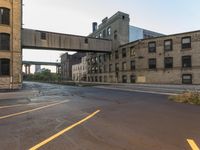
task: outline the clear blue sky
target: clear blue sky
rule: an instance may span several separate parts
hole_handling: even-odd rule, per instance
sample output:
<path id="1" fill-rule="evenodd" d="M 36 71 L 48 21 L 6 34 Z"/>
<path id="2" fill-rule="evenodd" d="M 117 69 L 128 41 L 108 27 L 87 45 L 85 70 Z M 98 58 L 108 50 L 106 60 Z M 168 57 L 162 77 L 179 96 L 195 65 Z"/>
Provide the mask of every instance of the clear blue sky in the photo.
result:
<path id="1" fill-rule="evenodd" d="M 30 28 L 44 30 L 67 33 L 72 34 L 84 35 L 88 35 L 91 31 L 92 27 L 91 26 L 92 22 L 97 21 L 99 24 L 103 18 L 111 16 L 118 11 L 122 11 L 128 13 L 130 16 L 130 24 L 136 26 L 144 28 L 166 34 L 170 34 L 183 32 L 196 30 L 200 30 L 200 0 L 134 0 L 24 0 L 24 19 L 23 23 L 25 28 Z M 51 52 L 43 51 L 38 56 L 38 51 L 24 51 L 23 60 L 31 60 L 56 61 L 62 52 Z M 48 52 L 48 58 L 46 54 L 47 54 Z"/>

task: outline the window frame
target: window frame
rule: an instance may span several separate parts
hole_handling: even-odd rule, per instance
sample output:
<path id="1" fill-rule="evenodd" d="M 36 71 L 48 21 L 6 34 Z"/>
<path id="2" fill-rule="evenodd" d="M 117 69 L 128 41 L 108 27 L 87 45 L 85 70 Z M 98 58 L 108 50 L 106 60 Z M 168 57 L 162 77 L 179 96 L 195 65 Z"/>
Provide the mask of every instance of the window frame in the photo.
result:
<path id="1" fill-rule="evenodd" d="M 11 68 L 10 65 L 10 59 L 4 58 L 0 58 L 0 76 L 10 76 L 10 71 L 11 73 L 10 68 Z M 7 61 L 9 63 L 5 64 L 7 63 L 4 64 L 1 62 L 5 61 L 6 62 Z M 4 68 L 7 64 L 8 68 Z M 5 72 L 5 70 L 6 70 L 6 71 Z"/>
<path id="2" fill-rule="evenodd" d="M 151 70 L 153 70 L 157 69 L 157 62 L 156 58 L 149 58 L 148 62 L 148 66 L 150 67 L 147 67 Z M 149 64 L 151 63 L 149 62 L 153 60 L 155 60 L 155 64 L 153 65 L 156 67 L 152 67 L 153 64 Z"/>
<path id="3" fill-rule="evenodd" d="M 168 40 L 164 40 L 164 46 L 164 51 L 172 51 L 173 49 L 173 40 L 171 39 L 166 39 Z M 169 48 L 165 47 L 168 45 L 165 44 L 166 42 L 170 42 L 170 47 Z"/>
<path id="4" fill-rule="evenodd" d="M 10 51 L 10 47 L 11 49 L 10 44 L 10 34 L 8 33 L 0 33 L 0 51 Z"/>
<path id="5" fill-rule="evenodd" d="M 135 60 L 131 60 L 130 63 L 130 67 L 131 71 L 136 70 L 136 61 Z M 133 63 L 131 62 L 134 62 L 134 66 L 132 65 Z"/>
<path id="6" fill-rule="evenodd" d="M 165 57 L 164 60 L 164 67 L 165 69 L 169 69 L 173 68 L 173 57 Z M 167 59 L 171 59 L 172 60 L 172 64 L 167 63 Z M 168 62 L 169 62 L 169 61 L 168 60 Z"/>
<path id="7" fill-rule="evenodd" d="M 0 7 L 0 24 L 3 25 L 8 25 L 9 27 L 10 23 L 10 9 L 5 7 Z"/>
<path id="8" fill-rule="evenodd" d="M 191 68 L 192 66 L 192 56 L 190 55 L 184 55 L 186 56 L 182 56 L 182 68 Z M 191 58 L 187 60 L 189 60 L 189 62 L 189 65 L 184 65 L 187 63 L 188 63 L 188 62 L 184 62 L 185 61 L 186 61 L 186 58 Z"/>
<path id="9" fill-rule="evenodd" d="M 181 41 L 181 45 L 182 49 L 189 49 L 193 47 L 191 47 L 192 45 L 191 36 L 185 36 L 187 37 L 182 37 Z M 190 42 L 188 43 L 183 43 L 183 40 L 188 38 Z"/>
<path id="10" fill-rule="evenodd" d="M 182 74 L 182 84 L 192 84 L 193 82 L 193 75 L 191 74 Z M 190 76 L 190 79 L 184 79 L 184 76 Z M 189 81 L 189 82 L 188 83 L 188 81 Z"/>
<path id="11" fill-rule="evenodd" d="M 122 51 L 122 58 L 128 57 L 127 56 L 126 48 L 123 48 Z"/>
<path id="12" fill-rule="evenodd" d="M 151 53 L 156 53 L 156 43 L 155 41 L 150 41 L 152 42 L 148 42 L 148 52 Z M 151 44 L 154 44 L 155 46 L 154 47 L 150 47 Z"/>
<path id="13" fill-rule="evenodd" d="M 127 71 L 127 62 L 122 62 L 122 71 Z"/>

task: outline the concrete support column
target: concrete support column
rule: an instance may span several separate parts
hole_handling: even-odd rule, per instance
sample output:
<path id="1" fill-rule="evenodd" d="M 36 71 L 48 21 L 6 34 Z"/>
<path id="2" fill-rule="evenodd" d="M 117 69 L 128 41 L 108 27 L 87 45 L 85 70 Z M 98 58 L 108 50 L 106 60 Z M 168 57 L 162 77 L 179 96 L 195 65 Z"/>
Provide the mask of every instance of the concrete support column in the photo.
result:
<path id="1" fill-rule="evenodd" d="M 32 74 L 31 73 L 30 69 L 31 67 L 31 65 L 28 65 L 28 75 Z"/>
<path id="2" fill-rule="evenodd" d="M 28 73 L 28 69 L 27 71 L 28 68 L 27 67 L 29 66 L 25 65 L 25 73 L 27 76 Z"/>

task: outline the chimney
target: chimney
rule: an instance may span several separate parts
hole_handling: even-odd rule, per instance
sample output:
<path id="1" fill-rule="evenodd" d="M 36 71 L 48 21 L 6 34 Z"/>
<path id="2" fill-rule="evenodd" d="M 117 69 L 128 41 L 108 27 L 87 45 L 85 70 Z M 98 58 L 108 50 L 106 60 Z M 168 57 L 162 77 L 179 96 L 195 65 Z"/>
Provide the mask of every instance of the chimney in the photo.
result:
<path id="1" fill-rule="evenodd" d="M 94 33 L 97 29 L 97 22 L 93 22 L 92 25 L 92 30 Z"/>

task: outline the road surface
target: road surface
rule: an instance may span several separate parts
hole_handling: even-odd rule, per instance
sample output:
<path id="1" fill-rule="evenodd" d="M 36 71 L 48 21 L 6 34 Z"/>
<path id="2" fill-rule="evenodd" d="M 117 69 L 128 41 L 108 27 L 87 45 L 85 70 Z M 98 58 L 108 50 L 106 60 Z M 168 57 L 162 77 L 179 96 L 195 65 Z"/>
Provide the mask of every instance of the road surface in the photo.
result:
<path id="1" fill-rule="evenodd" d="M 168 100 L 168 95 L 162 94 L 164 90 L 158 91 L 153 88 L 148 91 L 155 91 L 159 93 L 144 92 L 145 85 L 140 92 L 134 91 L 124 91 L 123 87 L 116 89 L 110 89 L 95 87 L 79 87 L 73 86 L 53 85 L 40 83 L 26 82 L 24 90 L 7 93 L 0 93 L 0 150 L 54 150 L 192 150 L 192 146 L 200 146 L 200 106 L 176 103 Z M 194 145 L 188 141 L 190 138 Z"/>

